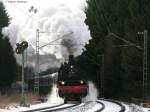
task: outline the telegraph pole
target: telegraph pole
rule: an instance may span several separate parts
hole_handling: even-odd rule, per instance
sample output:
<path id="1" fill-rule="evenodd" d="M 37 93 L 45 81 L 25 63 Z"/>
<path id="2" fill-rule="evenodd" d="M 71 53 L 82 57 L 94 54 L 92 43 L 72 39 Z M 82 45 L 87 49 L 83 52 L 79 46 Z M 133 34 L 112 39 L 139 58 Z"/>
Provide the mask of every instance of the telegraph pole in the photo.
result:
<path id="1" fill-rule="evenodd" d="M 144 32 L 138 32 L 138 34 L 142 34 L 144 39 L 144 43 L 143 48 L 144 52 L 143 50 L 143 79 L 142 84 L 143 82 L 143 88 L 142 93 L 143 99 L 145 102 L 148 98 L 148 72 L 147 59 L 147 30 L 142 31 Z"/>
<path id="2" fill-rule="evenodd" d="M 35 69 L 34 83 L 34 94 L 35 92 L 38 96 L 39 94 L 39 32 L 40 34 L 39 29 L 37 29 L 36 32 L 36 56 Z M 29 10 L 30 13 L 37 13 L 37 9 L 33 6 L 31 6 Z"/>
<path id="3" fill-rule="evenodd" d="M 39 94 L 39 29 L 37 29 L 36 32 L 36 60 L 35 69 L 36 67 L 35 73 L 35 77 L 34 88 L 34 92 L 37 94 Z"/>
<path id="4" fill-rule="evenodd" d="M 147 64 L 147 30 L 144 30 L 143 34 L 144 38 L 144 46 L 143 59 L 143 99 L 144 101 L 147 100 L 147 99 L 148 95 L 147 97 L 148 93 L 148 82 L 147 69 L 148 71 Z"/>
<path id="5" fill-rule="evenodd" d="M 103 98 L 104 96 L 104 54 L 100 55 L 98 55 L 99 59 L 101 56 L 101 65 L 102 65 L 100 69 L 101 73 L 100 71 L 100 84 L 99 82 L 100 90 L 100 97 Z"/>
<path id="6" fill-rule="evenodd" d="M 40 39 L 39 34 L 42 33 L 53 33 L 51 32 L 42 32 L 38 30 L 40 29 L 37 29 L 36 32 L 36 57 L 35 72 L 35 77 L 34 88 L 34 92 L 38 94 L 39 94 L 39 71 L 40 73 L 39 68 L 40 64 L 39 63 L 39 50 L 44 47 L 48 45 L 50 45 L 54 42 L 61 39 L 66 36 L 70 35 L 74 32 L 68 32 L 70 33 L 64 34 L 64 35 L 60 37 L 55 39 L 55 40 L 52 41 L 47 43 L 47 44 L 40 46 L 39 43 L 39 37 Z"/>
<path id="7" fill-rule="evenodd" d="M 147 30 L 144 30 L 144 46 L 143 59 L 143 100 L 147 100 L 148 96 L 148 75 L 147 77 L 148 72 L 146 71 L 148 71 L 147 60 Z"/>

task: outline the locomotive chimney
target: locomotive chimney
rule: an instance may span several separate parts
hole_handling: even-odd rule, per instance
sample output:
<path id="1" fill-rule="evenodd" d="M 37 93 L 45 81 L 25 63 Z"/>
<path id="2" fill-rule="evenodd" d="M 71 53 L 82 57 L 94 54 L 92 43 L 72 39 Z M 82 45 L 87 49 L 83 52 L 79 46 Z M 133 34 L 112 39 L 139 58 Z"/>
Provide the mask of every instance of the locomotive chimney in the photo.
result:
<path id="1" fill-rule="evenodd" d="M 69 55 L 69 63 L 72 64 L 74 63 L 74 56 L 73 55 Z"/>

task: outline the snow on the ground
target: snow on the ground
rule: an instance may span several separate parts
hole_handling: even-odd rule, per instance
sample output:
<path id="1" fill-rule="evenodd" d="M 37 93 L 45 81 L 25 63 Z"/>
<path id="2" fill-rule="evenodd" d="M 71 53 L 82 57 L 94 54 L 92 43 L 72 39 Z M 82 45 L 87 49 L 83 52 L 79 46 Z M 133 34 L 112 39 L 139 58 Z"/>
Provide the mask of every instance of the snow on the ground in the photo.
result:
<path id="1" fill-rule="evenodd" d="M 91 108 L 89 105 L 89 109 L 86 111 L 84 112 L 93 112 L 91 111 L 96 112 L 94 111 L 98 110 L 102 108 L 102 105 L 99 103 L 95 103 L 94 105 L 94 101 L 92 105 L 91 103 Z M 81 112 L 82 112 L 82 111 L 81 110 Z"/>
<path id="2" fill-rule="evenodd" d="M 143 111 L 146 112 L 150 112 L 150 108 L 143 108 Z"/>
<path id="3" fill-rule="evenodd" d="M 32 105 L 29 107 L 23 107 L 19 106 L 15 107 L 9 107 L 5 109 L 0 109 L 0 112 L 16 112 L 27 111 L 39 108 L 42 108 L 51 106 L 55 106 L 57 104 L 52 103 L 54 104 L 48 102 L 47 103 L 43 103 Z"/>
<path id="4" fill-rule="evenodd" d="M 40 110 L 40 112 L 51 111 L 57 109 L 59 109 L 71 106 L 76 105 L 74 104 L 66 104 L 56 107 L 50 108 L 48 109 Z"/>
<path id="5" fill-rule="evenodd" d="M 57 111 L 58 112 L 71 112 L 69 111 L 74 112 L 93 112 L 103 107 L 102 106 L 102 105 L 93 101 L 94 102 L 90 102 L 86 104 L 87 103 L 83 103 L 76 107 L 70 108 L 65 110 Z M 55 106 L 56 104 L 57 103 L 53 103 L 47 102 L 48 103 L 44 103 L 33 105 L 32 105 L 29 107 L 19 107 L 21 106 L 14 107 L 10 107 L 6 109 L 0 109 L 0 112 L 15 112 L 28 111 L 34 109 L 47 107 L 51 106 Z M 120 106 L 111 102 L 100 100 L 103 104 L 104 102 L 105 108 L 102 112 L 119 112 L 121 108 Z M 125 106 L 126 110 L 125 112 L 150 112 L 150 108 L 142 108 L 138 106 L 133 104 L 132 105 L 122 104 Z M 74 104 L 65 104 L 67 105 L 62 105 L 65 106 L 69 106 Z M 56 107 L 58 108 L 62 107 L 61 105 L 60 107 Z M 54 108 L 52 109 L 57 109 L 55 108 Z"/>
<path id="6" fill-rule="evenodd" d="M 68 109 L 57 111 L 60 112 L 71 112 L 69 111 L 74 112 L 90 112 L 94 111 L 93 112 L 97 110 L 98 109 L 102 108 L 102 105 L 95 102 L 91 102 L 86 104 L 85 103 L 81 103 L 79 106 L 70 108 Z M 8 108 L 10 109 L 1 109 L 0 112 L 18 112 L 25 111 L 29 111 L 33 109 L 42 108 L 51 106 L 55 106 L 57 104 L 44 103 L 40 103 L 42 104 L 33 105 L 29 107 L 21 107 L 19 106 L 15 108 L 13 107 Z M 49 110 L 60 108 L 70 106 L 74 104 L 67 104 L 57 107 L 55 107 L 51 109 L 46 109 Z"/>
<path id="7" fill-rule="evenodd" d="M 75 107 L 73 107 L 71 108 L 58 111 L 56 112 L 94 112 L 103 107 L 102 106 L 100 103 L 94 102 L 89 102 L 87 103 L 83 103 Z"/>
<path id="8" fill-rule="evenodd" d="M 129 104 L 121 103 L 125 106 L 126 110 L 125 112 L 150 112 L 150 108 L 144 108 L 140 106 L 133 104 Z"/>
<path id="9" fill-rule="evenodd" d="M 121 109 L 122 108 L 118 105 L 114 103 L 106 101 L 100 100 L 100 102 L 104 103 L 105 107 L 105 109 L 101 112 L 119 112 Z"/>
<path id="10" fill-rule="evenodd" d="M 128 105 L 123 103 L 122 104 L 124 107 L 125 105 L 125 112 L 130 112 L 130 109 Z"/>
<path id="11" fill-rule="evenodd" d="M 102 106 L 101 104 L 96 102 L 97 98 L 97 91 L 93 83 L 91 82 L 89 82 L 89 92 L 88 96 L 81 100 L 85 103 L 82 103 L 76 107 L 74 107 L 67 109 L 59 111 L 58 112 L 89 112 L 93 112 L 101 108 L 102 108 Z M 57 91 L 58 91 L 56 85 L 54 85 L 51 93 L 48 98 L 48 101 L 45 103 L 43 103 L 32 105 L 29 107 L 24 107 L 18 106 L 14 107 L 8 107 L 5 109 L 0 109 L 0 112 L 16 112 L 27 111 L 35 109 L 55 106 L 63 103 L 65 101 L 59 97 Z M 119 112 L 121 109 L 122 108 L 118 105 L 108 101 L 98 100 L 103 103 L 104 103 L 105 107 L 105 109 L 101 112 Z M 121 103 L 125 106 L 126 110 L 125 112 L 150 112 L 150 109 L 146 108 L 142 108 L 139 106 L 133 104 L 129 104 Z M 65 106 L 70 106 L 74 104 L 65 104 L 67 105 L 62 105 Z M 61 105 L 60 107 L 56 107 L 58 108 L 62 107 Z M 57 108 L 52 108 L 55 109 Z M 87 103 L 88 102 L 90 103 Z"/>
<path id="12" fill-rule="evenodd" d="M 145 108 L 134 104 L 130 104 L 132 105 L 129 105 L 130 109 L 131 112 L 150 112 L 150 108 Z"/>

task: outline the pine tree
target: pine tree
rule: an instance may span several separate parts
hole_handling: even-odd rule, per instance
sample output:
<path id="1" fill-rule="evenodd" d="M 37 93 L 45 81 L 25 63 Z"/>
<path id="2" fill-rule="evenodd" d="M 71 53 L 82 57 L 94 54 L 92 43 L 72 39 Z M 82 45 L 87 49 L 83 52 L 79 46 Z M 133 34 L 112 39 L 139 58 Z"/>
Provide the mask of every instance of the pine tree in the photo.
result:
<path id="1" fill-rule="evenodd" d="M 0 2 L 0 32 L 2 31 L 2 28 L 9 25 L 9 18 L 4 6 L 2 2 Z M 2 34 L 0 33 L 0 37 L 2 37 Z"/>
<path id="2" fill-rule="evenodd" d="M 6 11 L 4 6 L 2 2 L 0 2 L 0 55 L 1 53 L 0 58 L 0 88 L 1 92 L 5 92 L 5 89 L 9 87 L 10 87 L 11 84 L 14 79 L 16 73 L 15 68 L 16 70 L 16 61 L 14 57 L 14 53 L 8 38 L 3 36 L 2 33 L 2 28 L 3 28 L 9 25 L 9 18 Z"/>
<path id="3" fill-rule="evenodd" d="M 105 54 L 105 97 L 116 97 L 120 96 L 128 98 L 135 97 L 141 97 L 142 93 L 142 55 L 143 51 L 138 50 L 137 48 L 126 43 L 120 40 L 110 36 L 108 39 L 107 35 L 111 32 L 114 33 L 120 37 L 132 42 L 143 47 L 143 42 L 142 38 L 137 38 L 137 32 L 145 29 L 150 30 L 150 15 L 149 11 L 150 7 L 150 2 L 147 0 L 140 1 L 142 0 L 88 0 L 88 7 L 86 11 L 86 17 L 87 15 L 86 24 L 88 25 L 91 32 L 92 40 L 90 40 L 90 44 L 86 46 L 86 49 L 80 57 L 79 55 L 79 63 L 83 66 L 80 66 L 88 72 L 87 78 L 93 80 L 98 83 L 99 80 L 97 80 L 101 66 L 97 56 L 100 54 Z M 119 46 L 121 45 L 128 45 L 126 46 Z M 150 62 L 148 59 L 148 64 Z M 150 53 L 148 53 L 148 57 L 149 55 Z M 149 32 L 148 35 L 149 37 Z"/>

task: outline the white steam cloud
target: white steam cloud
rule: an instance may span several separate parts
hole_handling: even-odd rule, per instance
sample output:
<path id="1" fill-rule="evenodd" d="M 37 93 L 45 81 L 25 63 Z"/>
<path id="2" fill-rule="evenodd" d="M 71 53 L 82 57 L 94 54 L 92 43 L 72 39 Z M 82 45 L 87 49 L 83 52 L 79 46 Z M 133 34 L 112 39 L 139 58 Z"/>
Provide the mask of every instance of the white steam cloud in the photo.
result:
<path id="1" fill-rule="evenodd" d="M 59 97 L 58 92 L 57 84 L 58 78 L 58 73 L 54 73 L 52 74 L 53 82 L 55 84 L 53 84 L 51 93 L 49 94 L 48 98 L 47 98 L 49 103 L 58 104 L 64 103 L 64 100 L 63 99 Z"/>
<path id="2" fill-rule="evenodd" d="M 40 41 L 40 46 L 42 46 L 50 42 L 54 41 L 54 42 L 40 49 L 40 55 L 47 55 L 51 54 L 55 56 L 57 59 L 64 60 L 68 59 L 68 55 L 72 54 L 75 56 L 77 56 L 81 54 L 83 49 L 84 49 L 85 44 L 88 44 L 89 40 L 91 39 L 90 32 L 88 29 L 88 27 L 85 23 L 86 16 L 84 12 L 85 8 L 87 7 L 86 0 L 50 0 L 45 2 L 42 7 L 41 3 L 41 8 L 37 8 L 37 13 L 28 13 L 30 16 L 21 23 L 14 22 L 14 21 L 7 27 L 3 29 L 3 33 L 4 35 L 9 37 L 13 47 L 14 49 L 17 42 L 28 41 L 29 45 L 28 51 L 28 55 L 31 56 L 35 54 L 36 42 L 36 29 L 39 29 L 40 32 L 46 32 L 44 33 L 39 33 Z M 56 41 L 53 40 L 58 40 Z"/>
<path id="3" fill-rule="evenodd" d="M 96 101 L 98 96 L 98 91 L 93 82 L 89 81 L 88 83 L 89 87 L 89 91 L 88 95 L 84 98 L 82 100 L 83 102 L 92 101 Z"/>
<path id="4" fill-rule="evenodd" d="M 58 104 L 64 103 L 64 99 L 60 98 L 58 94 L 58 89 L 55 84 L 54 86 L 53 84 L 52 90 L 49 96 L 48 97 L 48 101 L 49 103 Z"/>
<path id="5" fill-rule="evenodd" d="M 89 89 L 88 93 L 86 97 L 82 98 L 82 102 L 95 101 L 97 100 L 98 95 L 98 91 L 93 82 L 89 81 L 88 83 L 89 87 Z M 56 104 L 60 104 L 64 102 L 64 99 L 60 98 L 58 94 L 58 87 L 57 89 L 56 84 L 54 84 L 52 88 L 52 92 L 51 93 L 48 97 L 48 102 Z"/>

